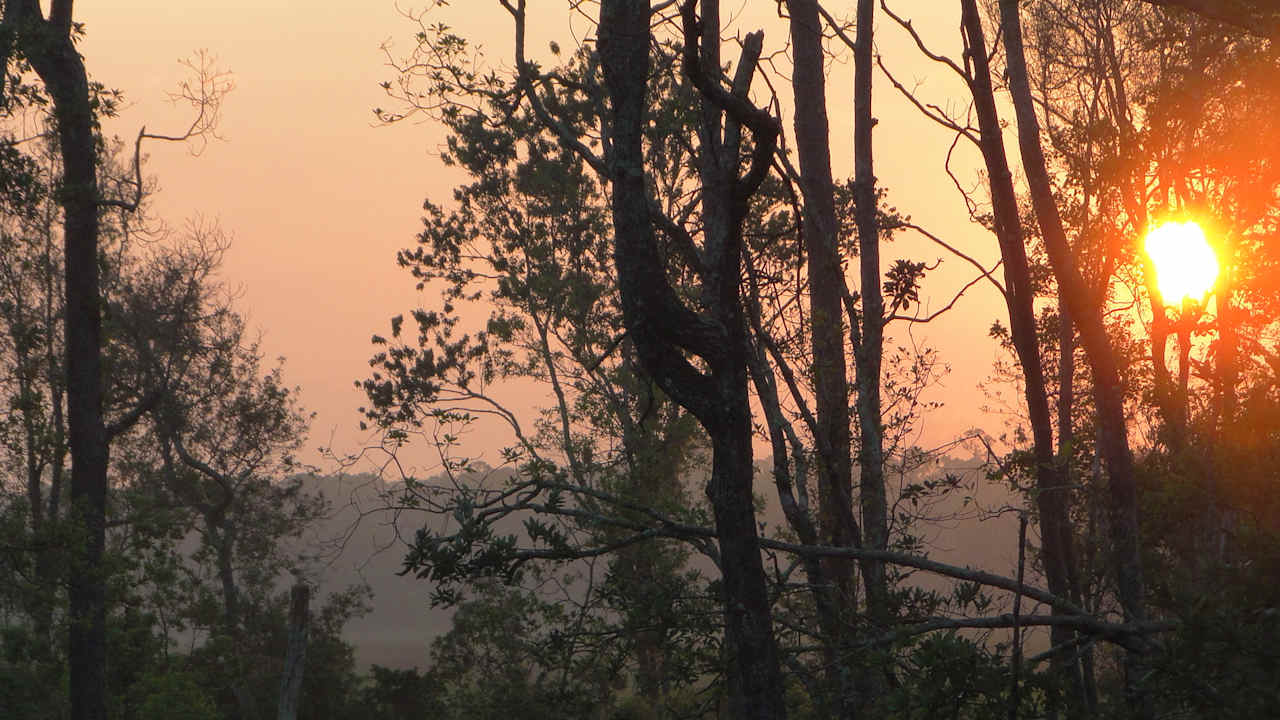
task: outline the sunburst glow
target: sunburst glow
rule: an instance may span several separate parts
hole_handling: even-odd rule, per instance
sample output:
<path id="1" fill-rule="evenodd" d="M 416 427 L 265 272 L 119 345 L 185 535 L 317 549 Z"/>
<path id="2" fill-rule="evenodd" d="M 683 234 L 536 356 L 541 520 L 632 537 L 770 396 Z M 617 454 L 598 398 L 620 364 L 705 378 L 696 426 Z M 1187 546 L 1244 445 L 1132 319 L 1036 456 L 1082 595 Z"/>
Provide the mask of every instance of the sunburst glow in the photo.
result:
<path id="1" fill-rule="evenodd" d="M 1145 249 L 1155 265 L 1158 289 L 1165 303 L 1176 304 L 1185 299 L 1202 300 L 1216 281 L 1219 271 L 1219 265 L 1215 254 L 1198 224 L 1193 221 L 1164 223 L 1150 232 L 1145 243 Z"/>

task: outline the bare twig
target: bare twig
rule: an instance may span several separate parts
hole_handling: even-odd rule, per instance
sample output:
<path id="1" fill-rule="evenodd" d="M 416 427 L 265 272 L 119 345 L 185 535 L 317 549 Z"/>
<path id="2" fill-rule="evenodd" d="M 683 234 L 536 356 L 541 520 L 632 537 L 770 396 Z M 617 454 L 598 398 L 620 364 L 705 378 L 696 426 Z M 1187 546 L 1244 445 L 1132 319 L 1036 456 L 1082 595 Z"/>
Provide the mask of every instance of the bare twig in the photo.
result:
<path id="1" fill-rule="evenodd" d="M 193 58 L 180 61 L 192 73 L 192 77 L 181 82 L 177 91 L 168 94 L 170 101 L 175 104 L 185 102 L 195 109 L 196 115 L 183 133 L 172 135 L 148 133 L 144 125 L 139 131 L 134 141 L 133 172 L 133 197 L 129 200 L 103 198 L 98 201 L 99 207 L 115 207 L 129 212 L 136 211 L 141 204 L 144 189 L 142 171 L 142 144 L 144 139 L 172 142 L 196 143 L 190 147 L 192 155 L 198 156 L 205 150 L 210 139 L 221 139 L 218 130 L 221 119 L 221 102 L 235 87 L 231 72 L 217 69 L 216 58 L 204 50 L 200 50 Z"/>

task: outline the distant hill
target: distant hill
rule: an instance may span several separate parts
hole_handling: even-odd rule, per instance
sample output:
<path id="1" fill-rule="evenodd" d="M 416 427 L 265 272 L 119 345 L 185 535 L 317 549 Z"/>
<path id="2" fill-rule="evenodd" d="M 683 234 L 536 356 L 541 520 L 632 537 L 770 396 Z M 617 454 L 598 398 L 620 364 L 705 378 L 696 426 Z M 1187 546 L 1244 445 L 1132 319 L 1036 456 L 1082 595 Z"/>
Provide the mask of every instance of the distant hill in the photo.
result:
<path id="1" fill-rule="evenodd" d="M 310 533 L 309 541 L 323 545 L 329 554 L 319 587 L 321 596 L 364 581 L 373 590 L 372 613 L 348 623 L 344 635 L 355 647 L 357 661 L 362 668 L 372 664 L 401 668 L 428 666 L 428 646 L 434 637 L 449 629 L 452 612 L 430 607 L 430 584 L 411 575 L 400 577 L 406 545 L 424 518 L 407 516 L 397 519 L 386 511 L 380 511 L 382 494 L 388 489 L 384 481 L 368 474 L 316 476 L 309 483 L 309 489 L 321 492 L 332 504 L 334 513 Z"/>
<path id="2" fill-rule="evenodd" d="M 390 667 L 427 667 L 430 641 L 450 628 L 452 611 L 430 608 L 430 583 L 411 576 L 400 576 L 407 543 L 428 516 L 403 512 L 398 517 L 383 508 L 380 498 L 395 487 L 372 475 L 316 475 L 308 480 L 309 489 L 323 493 L 332 503 L 334 513 L 310 533 L 309 542 L 325 546 L 329 550 L 319 589 L 322 595 L 365 581 L 373 590 L 373 612 L 348 624 L 344 636 L 355 646 L 357 661 L 363 668 L 373 663 Z M 1012 576 L 1016 565 L 1017 518 L 1011 512 L 979 522 L 979 509 L 989 511 L 1016 502 L 1006 488 L 992 486 L 977 469 L 981 463 L 976 459 L 945 458 L 915 476 L 934 478 L 951 471 L 964 479 L 964 487 L 933 504 L 927 513 L 937 521 L 919 526 L 918 531 L 929 543 L 931 557 L 942 562 L 977 567 Z M 766 506 L 760 518 L 771 535 L 786 524 L 768 474 L 768 459 L 761 461 L 755 487 L 756 495 L 765 498 Z M 912 579 L 925 587 L 940 589 L 950 584 L 948 580 L 919 573 Z"/>

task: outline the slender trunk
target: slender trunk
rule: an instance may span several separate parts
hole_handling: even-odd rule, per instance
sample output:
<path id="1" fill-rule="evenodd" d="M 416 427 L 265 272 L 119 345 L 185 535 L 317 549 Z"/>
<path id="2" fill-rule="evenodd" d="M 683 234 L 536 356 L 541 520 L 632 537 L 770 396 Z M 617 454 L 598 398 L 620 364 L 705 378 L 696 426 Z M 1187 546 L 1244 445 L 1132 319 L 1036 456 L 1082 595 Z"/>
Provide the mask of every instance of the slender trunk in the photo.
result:
<path id="1" fill-rule="evenodd" d="M 222 632 L 230 640 L 233 654 L 244 648 L 242 624 L 243 620 L 240 596 L 234 573 L 234 550 L 236 538 L 234 526 L 222 518 L 206 517 L 207 536 L 215 545 L 217 573 L 223 596 L 223 613 Z M 247 664 L 244 659 L 233 655 L 231 659 L 232 669 L 231 676 L 231 691 L 237 702 L 238 720 L 252 720 L 257 716 L 252 698 L 245 681 Z"/>
<path id="2" fill-rule="evenodd" d="M 758 343 L 753 349 L 749 367 L 769 432 L 771 444 L 774 482 L 785 517 L 800 543 L 807 545 L 819 545 L 818 533 L 810 515 L 804 494 L 797 500 L 797 489 L 803 490 L 806 473 L 801 451 L 796 453 L 794 473 L 788 459 L 788 439 L 794 447 L 800 445 L 782 411 L 775 382 L 763 349 Z M 852 682 L 852 676 L 840 653 L 840 628 L 844 617 L 837 609 L 834 584 L 828 579 L 827 572 L 819 557 L 807 554 L 801 560 L 814 602 L 820 631 L 825 639 L 821 650 L 824 669 L 822 696 L 816 699 L 817 710 L 825 716 L 836 716 L 839 701 L 856 697 L 856 687 Z M 753 281 L 752 320 L 754 329 L 758 336 L 765 332 L 760 325 L 756 289 Z"/>
<path id="3" fill-rule="evenodd" d="M 1190 376 L 1191 326 L 1185 317 L 1179 324 L 1177 332 L 1178 356 L 1178 378 L 1176 399 L 1178 411 L 1178 420 L 1184 427 L 1187 420 L 1189 380 Z"/>
<path id="4" fill-rule="evenodd" d="M 1023 655 L 1022 638 L 1022 629 L 1019 625 L 1021 610 L 1021 594 L 1014 595 L 1012 639 L 1012 675 L 1008 716 L 1010 720 L 1018 720 L 1021 701 L 1021 679 Z M 1018 585 L 1023 585 L 1025 577 L 1025 553 L 1027 518 L 1025 513 L 1019 514 L 1017 581 Z"/>
<path id="5" fill-rule="evenodd" d="M 44 228 L 45 256 L 44 260 L 46 328 L 45 349 L 46 378 L 50 391 L 51 421 L 52 427 L 50 473 L 50 480 L 45 517 L 52 520 L 60 517 L 66 462 L 68 452 L 66 420 L 64 409 L 66 377 L 58 357 L 66 350 L 57 348 L 53 330 L 57 325 L 59 313 L 55 303 L 58 296 L 65 294 L 65 282 L 59 287 L 56 261 L 57 251 L 53 228 L 55 210 L 47 202 Z"/>
<path id="6" fill-rule="evenodd" d="M 881 414 L 881 367 L 883 348 L 884 304 L 882 296 L 872 134 L 875 120 L 872 116 L 873 42 L 874 0 L 858 0 L 855 48 L 854 109 L 855 213 L 858 238 L 860 272 L 861 330 L 855 353 L 859 439 L 860 499 L 864 547 L 886 550 L 888 539 L 887 504 L 884 475 L 883 428 Z M 861 563 L 867 595 L 868 610 L 874 624 L 884 627 L 889 619 L 889 597 L 884 563 L 869 560 Z"/>
<path id="7" fill-rule="evenodd" d="M 26 308 L 18 307 L 12 334 L 16 358 L 16 377 L 18 384 L 18 409 L 23 425 L 26 483 L 34 567 L 33 583 L 36 589 L 28 606 L 36 635 L 40 640 L 40 653 L 46 653 L 56 646 L 52 636 L 54 600 L 56 596 L 56 563 L 53 558 L 52 529 L 58 519 L 46 515 L 43 472 L 48 463 L 50 450 L 46 441 L 40 437 L 42 429 L 38 428 L 36 415 L 39 410 L 40 399 L 35 389 L 36 365 L 31 360 L 26 340 L 20 335 L 25 334 L 20 328 Z"/>
<path id="8" fill-rule="evenodd" d="M 1157 276 L 1153 261 L 1146 252 L 1137 252 L 1143 266 L 1144 280 L 1152 312 L 1152 321 L 1150 329 L 1150 351 L 1156 402 L 1165 425 L 1166 443 L 1174 452 L 1186 449 L 1186 403 L 1179 403 L 1166 358 L 1171 328 L 1164 303 L 1157 286 Z M 1121 148 L 1130 152 L 1139 145 L 1129 108 L 1128 94 L 1115 43 L 1113 27 L 1109 24 L 1100 32 L 1106 59 L 1103 67 L 1109 78 L 1108 86 L 1112 95 L 1111 118 L 1117 129 Z M 1145 180 L 1141 174 L 1141 163 L 1129 163 L 1130 169 L 1120 174 L 1121 197 L 1137 237 L 1143 237 L 1150 230 L 1150 217 L 1145 198 Z M 1110 278 L 1105 275 L 1095 279 L 1095 292 L 1100 292 Z"/>
<path id="9" fill-rule="evenodd" d="M 826 98 L 822 30 L 816 0 L 788 0 L 793 51 L 792 82 L 795 106 L 795 130 L 804 205 L 803 231 L 809 280 L 812 364 L 816 410 L 818 461 L 819 539 L 822 544 L 839 547 L 855 546 L 859 541 L 852 514 L 852 472 L 849 391 L 844 345 L 843 300 L 846 288 L 839 250 L 839 226 L 836 218 Z M 822 576 L 832 587 L 823 589 L 834 612 L 822 629 L 826 644 L 832 646 L 835 663 L 828 666 L 828 690 L 840 701 L 828 711 L 843 717 L 854 717 L 855 694 L 842 659 L 851 638 L 855 593 L 854 563 L 848 559 L 824 558 Z"/>
<path id="10" fill-rule="evenodd" d="M 1186 448 L 1186 424 L 1185 405 L 1180 399 L 1167 364 L 1168 341 L 1172 333 L 1166 309 L 1157 287 L 1154 264 L 1146 252 L 1141 254 L 1144 269 L 1145 283 L 1152 312 L 1152 321 L 1149 332 L 1150 354 L 1156 403 L 1165 427 L 1165 442 L 1171 450 L 1178 452 Z"/>
<path id="11" fill-rule="evenodd" d="M 1235 281 L 1234 270 L 1236 263 L 1236 247 L 1232 239 L 1228 237 L 1221 252 L 1224 259 L 1218 293 L 1218 323 L 1219 337 L 1217 351 L 1217 370 L 1220 398 L 1218 424 L 1225 437 L 1231 437 L 1235 424 L 1238 404 L 1236 395 L 1240 372 L 1237 359 L 1239 342 L 1236 321 L 1237 314 L 1233 298 Z"/>
<path id="12" fill-rule="evenodd" d="M 1064 479 L 1070 482 L 1071 459 L 1074 452 L 1074 430 L 1072 417 L 1075 399 L 1075 335 L 1069 310 L 1063 297 L 1059 295 L 1057 299 L 1058 311 L 1058 339 L 1059 387 L 1057 412 L 1059 461 L 1065 469 Z"/>
<path id="13" fill-rule="evenodd" d="M 1227 233 L 1221 252 L 1223 258 L 1221 276 L 1217 293 L 1217 321 L 1219 336 L 1216 346 L 1216 378 L 1219 394 L 1217 431 L 1222 438 L 1239 437 L 1237 388 L 1240 380 L 1238 314 L 1234 303 L 1235 271 L 1237 264 L 1237 248 L 1233 238 Z M 1223 497 L 1219 478 L 1230 465 L 1221 445 L 1204 460 L 1205 493 L 1208 501 L 1205 538 L 1207 546 L 1201 553 L 1206 562 L 1218 568 L 1224 567 L 1227 553 L 1227 523 L 1231 511 Z M 1190 340 L 1190 327 L 1188 327 L 1184 362 L 1189 364 Z"/>
<path id="14" fill-rule="evenodd" d="M 973 68 L 971 88 L 980 129 L 982 151 L 990 184 L 996 233 L 1003 261 L 1006 304 L 1009 316 L 1011 337 L 1023 376 L 1024 390 L 1032 432 L 1036 488 L 1034 496 L 1041 526 L 1041 555 L 1050 592 L 1059 597 L 1071 597 L 1070 567 L 1073 563 L 1068 490 L 1053 445 L 1053 429 L 1039 347 L 1033 290 L 1015 191 L 1004 147 L 1002 131 L 995 103 L 984 32 L 975 0 L 961 0 L 963 25 L 968 56 Z M 1078 665 L 1066 656 L 1057 653 L 1050 659 L 1056 675 L 1072 690 L 1068 696 L 1073 699 L 1080 697 Z M 1076 634 L 1066 626 L 1054 626 L 1050 633 L 1053 646 L 1069 647 Z"/>
<path id="15" fill-rule="evenodd" d="M 1115 554 L 1116 582 L 1126 622 L 1143 622 L 1146 618 L 1138 523 L 1137 490 L 1132 456 L 1129 448 L 1123 402 L 1123 390 L 1113 348 L 1107 335 L 1100 306 L 1087 288 L 1071 254 L 1053 194 L 1039 137 L 1039 130 L 1027 76 L 1017 0 L 1000 0 L 999 5 L 1006 48 L 1008 76 L 1017 119 L 1019 142 L 1032 200 L 1054 273 L 1077 327 L 1094 375 L 1094 391 L 1102 442 L 1100 450 L 1108 472 L 1112 543 Z M 1151 706 L 1139 687 L 1142 665 L 1140 653 L 1133 649 L 1126 655 L 1126 691 L 1136 717 L 1151 716 Z"/>
<path id="16" fill-rule="evenodd" d="M 209 533 L 216 545 L 216 553 L 217 573 L 223 596 L 223 619 L 224 633 L 233 638 L 238 638 L 240 634 L 240 622 L 241 618 L 239 590 L 235 580 L 233 560 L 234 552 L 234 539 L 229 528 L 223 522 L 209 521 Z"/>
<path id="17" fill-rule="evenodd" d="M 637 695 L 652 707 L 659 708 L 664 704 L 666 689 L 665 675 L 669 648 L 664 618 L 672 611 L 671 602 L 665 598 L 658 600 L 646 591 L 661 573 L 659 563 L 665 546 L 652 543 L 644 543 L 621 549 L 609 570 L 628 588 L 633 588 L 642 601 L 629 610 L 635 622 L 634 638 L 637 667 Z M 630 407 L 617 407 L 617 418 L 621 427 L 629 480 L 628 495 L 638 499 L 670 497 L 679 492 L 679 465 L 676 461 L 668 465 L 665 458 L 660 459 L 663 441 L 659 434 L 659 421 L 653 420 L 636 423 L 629 413 Z M 624 348 L 624 365 L 639 378 L 640 372 Z M 661 416 L 661 411 L 655 408 L 648 413 L 650 418 Z M 650 403 L 665 402 L 651 397 Z M 649 392 L 656 395 L 658 390 L 651 387 Z"/>
<path id="18" fill-rule="evenodd" d="M 1075 453 L 1075 437 L 1073 425 L 1073 412 L 1075 401 L 1075 352 L 1076 342 L 1074 328 L 1064 299 L 1060 294 L 1057 299 L 1059 319 L 1059 352 L 1058 405 L 1057 409 L 1058 437 L 1057 455 L 1062 474 L 1062 482 L 1070 488 L 1076 484 L 1073 471 L 1073 460 Z M 1098 703 L 1091 645 L 1079 651 L 1080 693 L 1080 703 L 1087 717 L 1096 715 Z M 1067 527 L 1070 554 L 1067 563 L 1068 582 L 1071 593 L 1070 598 L 1078 607 L 1086 607 L 1081 581 L 1081 569 L 1080 556 L 1076 553 L 1069 508 Z"/>

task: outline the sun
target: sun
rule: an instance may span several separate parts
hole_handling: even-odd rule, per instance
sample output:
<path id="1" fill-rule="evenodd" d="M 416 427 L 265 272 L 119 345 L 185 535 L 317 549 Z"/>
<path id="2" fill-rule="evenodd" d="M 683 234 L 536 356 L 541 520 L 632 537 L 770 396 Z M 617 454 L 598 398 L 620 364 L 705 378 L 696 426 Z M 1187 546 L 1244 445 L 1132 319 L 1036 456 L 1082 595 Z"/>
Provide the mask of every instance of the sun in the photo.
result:
<path id="1" fill-rule="evenodd" d="M 1166 304 L 1178 304 L 1187 299 L 1202 301 L 1216 281 L 1219 271 L 1219 266 L 1216 256 L 1200 226 L 1193 221 L 1164 223 L 1152 230 L 1146 238 L 1145 249 L 1155 265 L 1159 293 Z"/>

